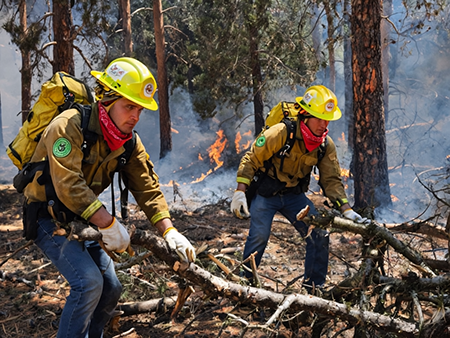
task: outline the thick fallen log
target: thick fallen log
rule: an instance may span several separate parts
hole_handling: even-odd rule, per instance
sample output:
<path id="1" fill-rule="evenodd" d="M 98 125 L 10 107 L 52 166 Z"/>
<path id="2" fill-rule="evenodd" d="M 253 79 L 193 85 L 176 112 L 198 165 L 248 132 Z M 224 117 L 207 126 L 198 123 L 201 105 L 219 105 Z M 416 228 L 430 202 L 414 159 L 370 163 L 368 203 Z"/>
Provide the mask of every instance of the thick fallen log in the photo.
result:
<path id="1" fill-rule="evenodd" d="M 117 307 L 117 310 L 124 312 L 121 316 L 129 316 L 137 314 L 142 313 L 156 312 L 162 310 L 160 309 L 173 308 L 175 305 L 177 297 L 168 298 L 170 297 L 165 297 L 165 298 L 149 300 L 148 301 L 133 303 L 126 304 L 122 304 Z"/>
<path id="2" fill-rule="evenodd" d="M 168 264 L 177 274 L 202 288 L 203 292 L 211 297 L 225 297 L 241 303 L 276 310 L 284 303 L 288 302 L 290 311 L 297 312 L 304 310 L 311 311 L 330 318 L 339 318 L 348 322 L 353 325 L 364 323 L 386 332 L 396 332 L 399 336 L 413 337 L 419 332 L 415 324 L 399 319 L 386 316 L 381 314 L 350 307 L 344 304 L 308 295 L 295 294 L 287 295 L 253 287 L 239 285 L 216 276 L 192 263 L 180 262 L 178 256 L 170 251 L 162 238 L 150 232 L 134 229 L 130 237 L 132 244 L 142 246 L 152 251 L 156 257 Z M 101 236 L 100 232 L 83 229 L 83 224 L 79 223 L 72 227 L 72 235 L 81 240 L 98 240 Z"/>

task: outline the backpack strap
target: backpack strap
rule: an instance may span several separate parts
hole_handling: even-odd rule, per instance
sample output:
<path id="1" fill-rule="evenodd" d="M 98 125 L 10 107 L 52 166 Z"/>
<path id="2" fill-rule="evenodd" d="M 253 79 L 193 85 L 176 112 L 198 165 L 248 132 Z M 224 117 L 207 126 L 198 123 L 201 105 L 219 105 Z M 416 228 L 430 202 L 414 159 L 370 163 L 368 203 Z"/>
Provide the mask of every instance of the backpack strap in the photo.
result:
<path id="1" fill-rule="evenodd" d="M 296 125 L 295 121 L 293 121 L 287 118 L 283 118 L 282 122 L 286 125 L 287 129 L 287 138 L 284 145 L 275 155 L 276 156 L 281 159 L 280 167 L 280 171 L 284 170 L 283 169 L 284 159 L 287 154 L 289 154 L 294 144 L 295 140 L 295 129 Z"/>
<path id="2" fill-rule="evenodd" d="M 132 138 L 124 144 L 125 151 L 119 156 L 118 164 L 115 170 L 118 174 L 118 180 L 120 192 L 121 216 L 122 220 L 126 220 L 128 217 L 128 182 L 127 178 L 123 175 L 121 171 L 125 165 L 130 160 L 131 156 L 136 144 L 136 133 L 134 130 L 132 133 Z"/>

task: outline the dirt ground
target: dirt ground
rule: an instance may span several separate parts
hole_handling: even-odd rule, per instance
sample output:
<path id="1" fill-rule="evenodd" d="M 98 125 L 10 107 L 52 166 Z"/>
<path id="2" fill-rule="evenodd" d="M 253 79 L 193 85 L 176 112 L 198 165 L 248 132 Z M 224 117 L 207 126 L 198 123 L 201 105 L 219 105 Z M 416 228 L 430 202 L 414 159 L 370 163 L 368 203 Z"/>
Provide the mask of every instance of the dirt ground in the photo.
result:
<path id="1" fill-rule="evenodd" d="M 70 288 L 65 280 L 36 246 L 33 244 L 22 249 L 0 267 L 0 337 L 55 337 L 61 312 Z M 171 320 L 171 308 L 121 318 L 115 328 L 109 326 L 105 334 L 105 338 L 118 337 L 140 338 L 159 337 L 239 337 L 241 326 L 230 321 L 226 313 L 231 313 L 255 325 L 263 323 L 274 313 L 266 310 L 244 307 L 225 299 L 208 299 L 197 288 L 176 318 Z M 224 248 L 237 248 L 227 255 L 240 261 L 250 221 L 239 220 L 231 215 L 228 202 L 224 201 L 215 205 L 205 206 L 193 212 L 172 212 L 174 225 L 188 237 L 196 247 L 206 244 L 210 253 L 217 253 Z M 281 216 L 276 216 L 273 225 L 271 238 L 259 269 L 265 288 L 281 292 L 291 280 L 298 279 L 288 290 L 292 293 L 305 293 L 301 286 L 301 277 L 304 269 L 305 243 L 291 225 Z M 139 264 L 117 271 L 124 288 L 120 303 L 138 302 L 177 295 L 179 278 L 164 264 L 151 256 Z M 26 240 L 22 236 L 21 211 L 21 198 L 11 186 L 0 186 L 0 263 L 25 244 Z M 342 280 L 355 268 L 359 267 L 361 238 L 350 234 L 332 233 L 331 238 L 329 271 L 327 285 L 332 285 Z M 217 275 L 225 276 L 204 254 L 198 257 L 197 264 Z M 142 213 L 138 211 L 131 214 L 130 222 L 140 227 L 146 227 L 148 223 Z M 246 333 L 245 338 L 268 337 L 268 333 L 261 330 L 253 330 Z M 278 330 L 278 337 L 291 337 L 293 332 L 281 324 Z M 392 257 L 389 270 L 401 272 L 406 269 Z M 330 322 L 327 337 L 332 337 L 340 327 Z M 297 337 L 310 337 L 310 327 L 303 327 Z M 335 337 L 349 337 L 347 330 L 347 335 L 338 333 Z M 138 253 L 143 250 L 135 248 Z"/>

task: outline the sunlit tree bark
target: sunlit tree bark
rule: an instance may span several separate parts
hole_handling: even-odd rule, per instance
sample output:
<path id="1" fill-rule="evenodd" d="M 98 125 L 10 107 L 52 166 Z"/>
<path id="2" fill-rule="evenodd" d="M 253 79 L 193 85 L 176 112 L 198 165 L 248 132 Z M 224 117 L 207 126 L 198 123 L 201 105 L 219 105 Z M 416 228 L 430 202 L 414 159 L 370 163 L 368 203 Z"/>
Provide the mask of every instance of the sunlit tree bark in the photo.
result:
<path id="1" fill-rule="evenodd" d="M 153 0 L 153 7 L 154 25 L 155 33 L 156 51 L 157 61 L 157 74 L 159 107 L 160 123 L 160 158 L 162 158 L 169 153 L 172 149 L 171 124 L 171 120 L 169 108 L 168 87 L 167 73 L 166 69 L 164 25 L 161 0 Z"/>
<path id="2" fill-rule="evenodd" d="M 53 47 L 53 72 L 62 71 L 70 74 L 75 75 L 75 70 L 73 46 L 73 22 L 71 8 L 71 2 L 68 0 L 53 0 L 53 29 L 54 39 L 56 43 Z"/>
<path id="3" fill-rule="evenodd" d="M 353 159 L 354 171 L 355 207 L 369 207 L 386 206 L 391 202 L 387 164 L 385 125 L 383 97 L 383 86 L 381 66 L 381 40 L 380 36 L 381 0 L 352 0 L 351 28 L 352 32 L 352 55 L 354 110 L 354 152 Z"/>
<path id="4" fill-rule="evenodd" d="M 122 22 L 123 36 L 123 50 L 125 56 L 132 56 L 133 48 L 132 36 L 131 27 L 131 15 L 130 0 L 120 0 L 119 4 Z"/>

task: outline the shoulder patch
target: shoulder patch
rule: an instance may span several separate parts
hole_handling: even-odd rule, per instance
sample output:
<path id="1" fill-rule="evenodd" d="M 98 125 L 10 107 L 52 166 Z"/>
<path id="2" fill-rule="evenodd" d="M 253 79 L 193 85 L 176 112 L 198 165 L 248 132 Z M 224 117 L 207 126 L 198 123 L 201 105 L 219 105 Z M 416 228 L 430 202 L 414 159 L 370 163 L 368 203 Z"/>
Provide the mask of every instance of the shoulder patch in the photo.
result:
<path id="1" fill-rule="evenodd" d="M 55 157 L 62 158 L 63 158 L 69 155 L 71 151 L 71 143 L 65 138 L 59 138 L 54 143 L 52 151 Z"/>
<path id="2" fill-rule="evenodd" d="M 265 144 L 266 140 L 265 136 L 263 135 L 259 137 L 256 141 L 256 145 L 257 147 L 261 147 Z"/>

